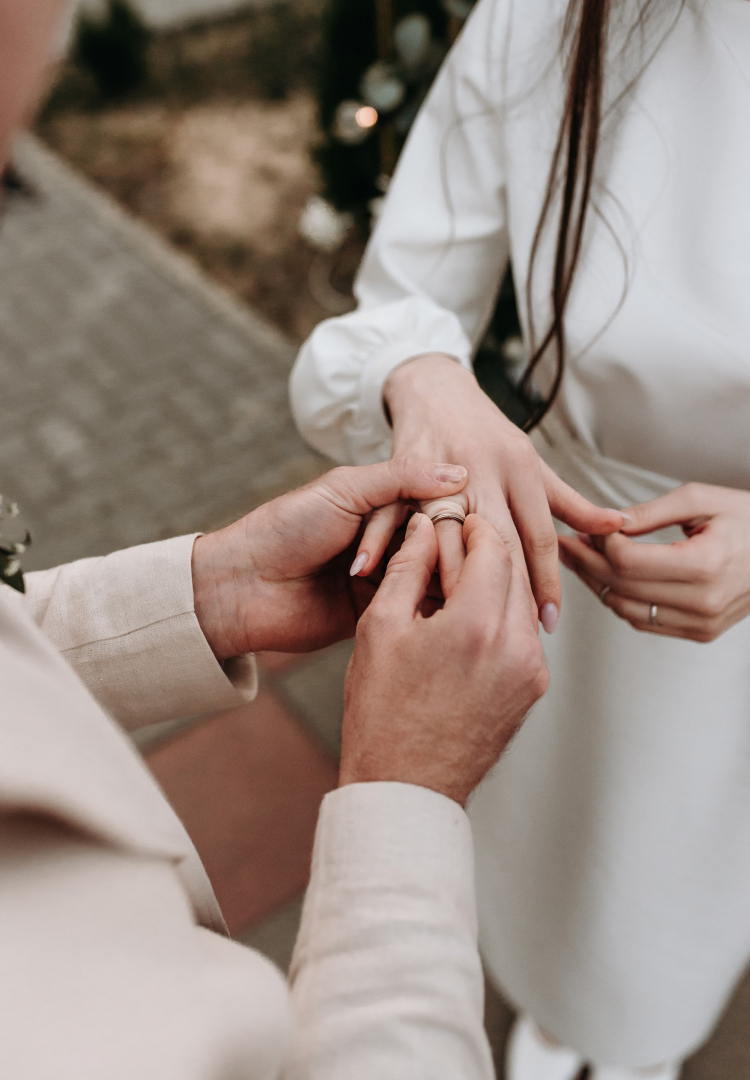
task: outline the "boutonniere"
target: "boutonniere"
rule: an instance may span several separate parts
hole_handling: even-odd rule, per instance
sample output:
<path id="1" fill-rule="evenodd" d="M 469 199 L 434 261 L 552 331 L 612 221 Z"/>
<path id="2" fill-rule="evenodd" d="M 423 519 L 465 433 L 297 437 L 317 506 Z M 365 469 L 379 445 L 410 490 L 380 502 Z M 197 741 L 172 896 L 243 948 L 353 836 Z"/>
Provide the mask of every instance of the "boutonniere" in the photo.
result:
<path id="1" fill-rule="evenodd" d="M 26 530 L 23 540 L 15 540 L 5 535 L 5 521 L 18 517 L 19 511 L 18 505 L 14 502 L 8 502 L 0 494 L 0 580 L 21 592 L 25 591 L 23 575 L 20 562 L 20 557 L 27 549 L 31 542 L 30 533 Z"/>

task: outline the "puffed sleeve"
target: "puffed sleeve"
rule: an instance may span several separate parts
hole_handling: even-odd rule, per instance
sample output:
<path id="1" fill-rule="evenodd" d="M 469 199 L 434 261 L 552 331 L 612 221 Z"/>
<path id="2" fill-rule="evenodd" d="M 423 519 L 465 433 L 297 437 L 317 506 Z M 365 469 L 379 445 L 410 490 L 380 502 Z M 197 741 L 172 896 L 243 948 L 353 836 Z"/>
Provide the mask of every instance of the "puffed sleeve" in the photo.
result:
<path id="1" fill-rule="evenodd" d="M 491 1080 L 495 1073 L 483 1024 L 483 980 L 477 945 L 472 835 L 466 814 L 455 802 L 433 791 L 407 784 L 382 782 L 346 785 L 325 797 L 319 817 L 310 881 L 291 970 L 295 1026 L 291 1053 L 284 1080 L 415 1080 Z"/>
<path id="2" fill-rule="evenodd" d="M 505 0 L 480 0 L 437 78 L 409 136 L 354 287 L 359 306 L 352 313 L 320 323 L 301 349 L 291 376 L 291 403 L 300 432 L 312 446 L 341 462 L 367 464 L 390 456 L 391 433 L 382 406 L 382 387 L 391 370 L 408 359 L 433 352 L 447 353 L 469 368 L 473 352 L 490 316 L 508 258 L 502 112 L 503 61 L 509 3 Z"/>

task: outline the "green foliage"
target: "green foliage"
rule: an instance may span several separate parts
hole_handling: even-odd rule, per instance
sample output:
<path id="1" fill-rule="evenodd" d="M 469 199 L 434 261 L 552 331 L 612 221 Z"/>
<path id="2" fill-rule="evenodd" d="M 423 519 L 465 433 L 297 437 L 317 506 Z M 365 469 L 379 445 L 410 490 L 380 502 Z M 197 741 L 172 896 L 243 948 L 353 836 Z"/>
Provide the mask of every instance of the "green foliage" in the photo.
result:
<path id="1" fill-rule="evenodd" d="M 100 96 L 103 100 L 117 99 L 124 96 L 140 86 L 146 79 L 149 32 L 139 17 L 124 0 L 108 0 L 107 10 L 102 18 L 84 12 L 79 15 L 75 31 L 72 59 L 93 78 Z"/>

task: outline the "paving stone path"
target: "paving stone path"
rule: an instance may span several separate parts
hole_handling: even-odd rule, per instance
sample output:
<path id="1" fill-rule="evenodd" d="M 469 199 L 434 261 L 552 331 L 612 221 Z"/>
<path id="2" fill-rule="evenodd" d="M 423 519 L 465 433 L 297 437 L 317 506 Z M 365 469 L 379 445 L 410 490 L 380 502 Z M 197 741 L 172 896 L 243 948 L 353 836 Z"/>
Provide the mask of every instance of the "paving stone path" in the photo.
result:
<path id="1" fill-rule="evenodd" d="M 286 385 L 294 351 L 277 333 L 202 278 L 196 270 L 30 138 L 20 144 L 15 160 L 36 193 L 10 196 L 0 232 L 0 491 L 20 501 L 34 536 L 26 567 L 31 569 L 171 535 L 210 528 L 315 475 L 326 465 L 297 435 L 288 406 Z"/>

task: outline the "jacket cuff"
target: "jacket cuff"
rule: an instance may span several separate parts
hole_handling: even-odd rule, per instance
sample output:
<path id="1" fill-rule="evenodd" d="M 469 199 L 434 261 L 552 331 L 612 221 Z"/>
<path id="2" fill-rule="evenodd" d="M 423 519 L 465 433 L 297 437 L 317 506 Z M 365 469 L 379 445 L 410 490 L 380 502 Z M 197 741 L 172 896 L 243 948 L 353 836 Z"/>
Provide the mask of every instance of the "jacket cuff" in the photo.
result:
<path id="1" fill-rule="evenodd" d="M 346 785 L 326 795 L 321 805 L 315 839 L 310 882 L 297 949 L 298 962 L 309 946 L 315 949 L 316 924 L 335 897 L 348 898 L 347 905 L 367 895 L 378 900 L 382 918 L 388 919 L 387 906 L 392 902 L 397 913 L 403 905 L 403 896 L 422 897 L 424 902 L 452 910 L 454 918 L 468 936 L 476 940 L 477 926 L 472 833 L 467 815 L 456 802 L 427 788 L 396 782 L 375 782 Z"/>
<path id="2" fill-rule="evenodd" d="M 28 603 L 40 628 L 73 667 L 96 699 L 121 725 L 130 730 L 143 725 L 232 707 L 254 696 L 257 680 L 253 657 L 234 658 L 221 668 L 203 634 L 194 611 L 191 559 L 196 534 L 121 550 L 105 557 L 87 559 L 25 576 Z"/>

